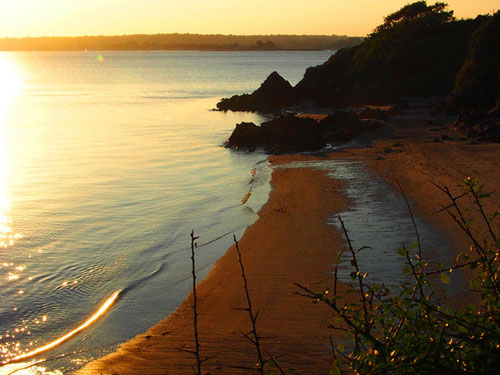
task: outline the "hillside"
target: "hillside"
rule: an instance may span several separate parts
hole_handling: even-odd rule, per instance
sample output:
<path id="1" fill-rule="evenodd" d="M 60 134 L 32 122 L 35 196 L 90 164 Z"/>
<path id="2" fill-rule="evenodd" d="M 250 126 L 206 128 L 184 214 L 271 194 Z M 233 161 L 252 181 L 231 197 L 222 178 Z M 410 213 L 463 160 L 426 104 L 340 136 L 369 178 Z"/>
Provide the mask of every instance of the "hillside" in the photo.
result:
<path id="1" fill-rule="evenodd" d="M 288 105 L 304 100 L 313 100 L 324 106 L 338 107 L 354 104 L 394 104 L 407 97 L 426 96 L 445 96 L 454 89 L 455 96 L 474 95 L 481 91 L 480 103 L 487 103 L 491 106 L 496 100 L 498 92 L 500 30 L 498 26 L 499 14 L 479 16 L 475 19 L 457 20 L 453 17 L 453 11 L 448 11 L 446 4 L 440 3 L 428 6 L 424 0 L 407 5 L 398 11 L 387 16 L 384 23 L 375 29 L 373 33 L 360 44 L 341 49 L 322 65 L 307 69 L 303 79 L 293 88 Z M 267 110 L 280 108 L 282 104 L 265 101 L 265 108 L 256 108 L 256 95 L 251 95 L 246 98 L 238 96 L 219 102 L 219 109 Z M 244 103 L 250 99 L 253 103 Z"/>

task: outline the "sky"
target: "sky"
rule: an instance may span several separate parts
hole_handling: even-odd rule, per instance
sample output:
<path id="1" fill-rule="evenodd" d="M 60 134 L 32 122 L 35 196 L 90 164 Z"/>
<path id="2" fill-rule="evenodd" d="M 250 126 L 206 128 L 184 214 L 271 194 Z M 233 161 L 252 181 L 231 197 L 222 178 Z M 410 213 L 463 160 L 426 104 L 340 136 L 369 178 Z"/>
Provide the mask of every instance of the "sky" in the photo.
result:
<path id="1" fill-rule="evenodd" d="M 308 34 L 364 36 L 371 32 L 375 27 L 383 22 L 383 17 L 397 10 L 411 1 L 405 0 L 253 0 L 249 1 L 235 0 L 0 0 L 0 37 L 103 35 L 177 33 L 225 34 Z M 449 0 L 447 2 L 457 18 L 468 18 L 495 11 L 500 8 L 500 0 Z"/>

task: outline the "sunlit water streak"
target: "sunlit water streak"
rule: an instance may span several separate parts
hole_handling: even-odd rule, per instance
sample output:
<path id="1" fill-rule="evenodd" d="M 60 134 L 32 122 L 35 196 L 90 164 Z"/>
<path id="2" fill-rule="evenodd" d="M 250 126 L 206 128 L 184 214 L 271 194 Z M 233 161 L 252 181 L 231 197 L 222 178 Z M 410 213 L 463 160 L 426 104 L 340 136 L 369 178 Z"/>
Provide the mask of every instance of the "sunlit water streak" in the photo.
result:
<path id="1" fill-rule="evenodd" d="M 8 195 L 8 162 L 4 119 L 6 110 L 19 94 L 22 88 L 21 80 L 15 66 L 6 55 L 0 54 L 0 250 L 13 246 L 16 240 L 22 237 L 20 234 L 13 234 L 10 225 L 10 201 Z"/>
<path id="2" fill-rule="evenodd" d="M 94 314 L 81 325 L 62 336 L 53 341 L 34 350 L 20 355 L 15 356 L 10 362 L 18 362 L 22 360 L 25 360 L 52 349 L 56 347 L 89 327 L 94 323 L 107 312 L 107 310 L 111 307 L 118 297 L 121 292 L 117 291 L 110 296 L 99 308 Z"/>
<path id="3" fill-rule="evenodd" d="M 195 228 L 202 244 L 197 260 L 200 276 L 204 276 L 216 260 L 230 245 L 232 236 L 220 236 L 234 231 L 238 236 L 256 219 L 256 213 L 268 197 L 270 168 L 263 154 L 234 152 L 220 147 L 238 121 L 262 121 L 261 115 L 247 113 L 225 113 L 210 111 L 220 97 L 253 90 L 275 69 L 294 84 L 300 79 L 306 67 L 323 63 L 331 53 L 325 52 L 214 53 L 202 52 L 118 52 L 99 55 L 92 53 L 12 53 L 0 55 L 0 77 L 10 84 L 0 86 L 2 102 L 0 122 L 0 214 L 9 243 L 0 254 L 0 361 L 19 358 L 65 336 L 87 318 L 113 291 L 124 290 L 118 301 L 98 320 L 55 348 L 33 358 L 35 366 L 15 374 L 53 373 L 70 371 L 113 349 L 109 344 L 126 340 L 144 331 L 176 308 L 190 291 L 188 246 L 190 230 Z M 41 365 L 38 360 L 73 352 L 80 354 Z M 0 368 L 0 373 L 12 371 L 12 365 Z M 248 201 L 243 205 L 241 199 L 250 191 Z M 15 365 L 23 369 L 27 362 Z"/>

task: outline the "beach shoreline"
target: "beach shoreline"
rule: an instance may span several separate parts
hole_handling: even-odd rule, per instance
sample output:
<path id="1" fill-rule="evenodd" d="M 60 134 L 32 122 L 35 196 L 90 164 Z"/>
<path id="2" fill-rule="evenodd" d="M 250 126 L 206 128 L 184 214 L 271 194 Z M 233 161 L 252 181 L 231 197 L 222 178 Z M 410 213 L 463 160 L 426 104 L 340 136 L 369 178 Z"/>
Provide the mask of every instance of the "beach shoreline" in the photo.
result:
<path id="1" fill-rule="evenodd" d="M 259 212 L 259 219 L 247 229 L 239 242 L 247 274 L 252 302 L 259 315 L 257 326 L 259 335 L 270 338 L 263 340 L 263 346 L 274 356 L 278 356 L 286 368 L 292 368 L 301 373 L 324 373 L 331 363 L 331 354 L 326 350 L 331 332 L 327 327 L 331 312 L 324 306 L 312 304 L 310 300 L 294 294 L 297 289 L 293 283 L 314 284 L 325 288 L 333 282 L 330 274 L 336 251 L 342 246 L 341 234 L 326 222 L 332 215 L 345 209 L 347 201 L 339 192 L 343 184 L 326 176 L 325 171 L 301 168 L 278 168 L 273 173 L 271 183 L 273 187 L 269 200 Z M 208 275 L 197 286 L 200 340 L 202 345 L 201 356 L 216 356 L 204 364 L 205 370 L 219 374 L 243 374 L 249 371 L 238 367 L 254 367 L 256 361 L 255 348 L 241 335 L 251 330 L 247 312 L 234 309 L 245 307 L 244 291 L 234 245 L 216 263 Z M 189 373 L 195 362 L 192 354 L 185 351 L 193 349 L 192 308 L 192 292 L 176 311 L 146 332 L 121 345 L 117 351 L 86 365 L 78 374 L 128 374 L 144 372 L 150 374 L 160 373 L 179 374 Z M 348 286 L 343 284 L 338 287 L 342 293 Z"/>
<path id="2" fill-rule="evenodd" d="M 348 201 L 341 193 L 343 182 L 326 177 L 325 171 L 306 168 L 274 168 L 271 182 L 273 189 L 268 201 L 259 213 L 259 219 L 246 230 L 240 242 L 253 301 L 260 313 L 257 327 L 261 336 L 272 337 L 263 344 L 274 356 L 279 356 L 285 368 L 294 368 L 298 373 L 317 374 L 325 373 L 331 363 L 331 355 L 328 351 L 329 335 L 333 335 L 336 342 L 343 340 L 339 332 L 327 328 L 331 312 L 326 308 L 294 295 L 293 282 L 313 284 L 318 288 L 328 287 L 332 281 L 331 273 L 336 252 L 343 244 L 340 232 L 326 221 L 347 207 Z M 288 155 L 270 156 L 269 161 L 276 167 L 298 161 L 329 159 L 361 160 L 367 168 L 398 190 L 402 189 L 411 202 L 415 213 L 427 219 L 452 242 L 457 252 L 465 249 L 469 242 L 445 212 L 436 213 L 445 201 L 444 197 L 432 183 L 449 186 L 452 191 L 459 192 L 464 177 L 478 178 L 492 191 L 497 190 L 500 174 L 495 162 L 500 152 L 500 145 L 492 143 L 475 144 L 465 141 L 442 141 L 440 135 L 445 129 L 429 125 L 428 116 L 420 113 L 393 120 L 392 134 L 373 141 L 370 147 L 349 149 L 324 155 Z M 254 366 L 256 357 L 254 347 L 240 335 L 251 330 L 248 316 L 233 308 L 244 307 L 243 291 L 234 246 L 215 265 L 206 278 L 198 284 L 198 299 L 200 306 L 200 338 L 202 342 L 202 356 L 216 356 L 205 363 L 205 368 L 213 374 L 241 374 L 249 372 L 236 367 Z M 147 332 L 121 345 L 117 351 L 88 364 L 78 374 L 131 374 L 141 372 L 179 374 L 188 373 L 194 363 L 194 355 L 181 350 L 191 350 L 193 345 L 192 320 L 192 293 L 177 310 Z M 498 194 L 485 201 L 486 211 L 491 212 L 499 207 Z M 348 288 L 344 283 L 340 285 L 340 293 Z"/>

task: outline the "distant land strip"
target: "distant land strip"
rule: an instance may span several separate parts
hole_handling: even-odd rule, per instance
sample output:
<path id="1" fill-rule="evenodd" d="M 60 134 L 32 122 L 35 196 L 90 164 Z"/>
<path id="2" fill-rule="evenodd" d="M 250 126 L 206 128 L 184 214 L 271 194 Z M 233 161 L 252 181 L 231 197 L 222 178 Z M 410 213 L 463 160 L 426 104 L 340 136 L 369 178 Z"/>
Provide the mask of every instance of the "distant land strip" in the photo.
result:
<path id="1" fill-rule="evenodd" d="M 110 36 L 46 37 L 9 37 L 0 39 L 0 51 L 103 51 L 107 50 L 116 51 L 174 50 L 238 51 L 258 51 L 295 50 L 335 50 L 359 44 L 363 41 L 364 37 L 353 37 L 342 35 L 231 35 L 213 34 L 209 35 L 197 34 L 184 34 L 172 33 L 170 34 L 145 34 Z"/>

